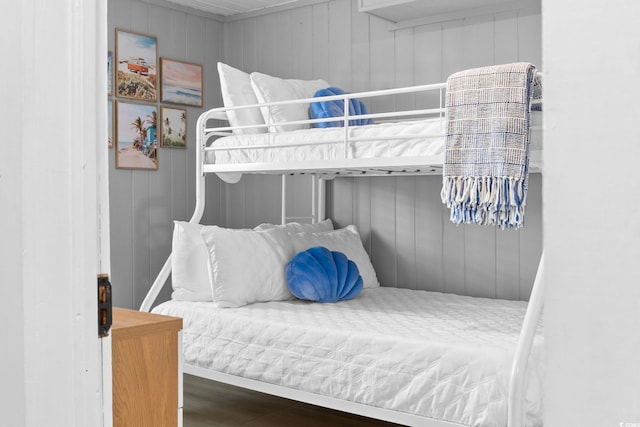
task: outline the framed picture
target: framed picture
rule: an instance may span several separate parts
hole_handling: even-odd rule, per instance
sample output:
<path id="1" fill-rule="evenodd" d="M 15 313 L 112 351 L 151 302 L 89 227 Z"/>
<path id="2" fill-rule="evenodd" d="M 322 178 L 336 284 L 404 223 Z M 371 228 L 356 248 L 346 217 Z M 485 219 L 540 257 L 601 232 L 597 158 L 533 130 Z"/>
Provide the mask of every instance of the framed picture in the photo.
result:
<path id="1" fill-rule="evenodd" d="M 157 107 L 153 105 L 139 104 L 117 101 L 116 106 L 116 168 L 127 169 L 137 169 L 158 170 L 157 130 Z"/>
<path id="2" fill-rule="evenodd" d="M 203 67 L 200 65 L 169 59 L 161 58 L 160 62 L 161 74 L 161 102 L 185 105 L 199 107 L 203 107 Z"/>
<path id="3" fill-rule="evenodd" d="M 113 146 L 113 132 L 114 128 L 113 117 L 113 101 L 109 100 L 108 103 L 108 148 L 112 148 Z"/>
<path id="4" fill-rule="evenodd" d="M 160 147 L 179 148 L 186 148 L 186 143 L 187 139 L 186 132 L 187 113 L 185 109 L 179 109 L 167 107 L 161 107 L 161 120 L 160 124 L 161 134 Z"/>
<path id="5" fill-rule="evenodd" d="M 116 29 L 116 96 L 121 97 L 153 102 L 157 101 L 157 41 L 156 37 Z"/>
<path id="6" fill-rule="evenodd" d="M 113 94 L 113 56 L 112 51 L 108 51 L 107 58 L 107 70 L 108 86 L 108 96 L 112 96 Z"/>

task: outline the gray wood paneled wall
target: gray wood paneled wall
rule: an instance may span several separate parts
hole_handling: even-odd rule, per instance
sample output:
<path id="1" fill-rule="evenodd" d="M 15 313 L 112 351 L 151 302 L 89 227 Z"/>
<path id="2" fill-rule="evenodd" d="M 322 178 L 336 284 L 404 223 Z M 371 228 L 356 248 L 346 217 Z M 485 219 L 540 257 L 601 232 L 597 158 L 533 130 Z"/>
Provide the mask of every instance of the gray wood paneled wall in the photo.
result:
<path id="1" fill-rule="evenodd" d="M 358 12 L 356 0 L 337 0 L 224 24 L 224 61 L 247 72 L 258 71 L 285 78 L 323 78 L 331 84 L 352 92 L 445 81 L 449 74 L 462 69 L 505 62 L 526 61 L 541 65 L 541 17 L 539 9 L 502 12 L 390 31 L 390 24 L 382 19 Z M 542 247 L 541 175 L 531 177 L 525 228 L 520 231 L 504 231 L 474 226 L 455 226 L 448 222 L 448 213 L 440 202 L 441 178 L 434 176 L 386 178 L 338 178 L 329 184 L 327 213 L 339 227 L 353 223 L 358 226 L 379 278 L 384 285 L 427 289 L 471 295 L 515 299 L 528 299 Z M 243 217 L 247 226 L 259 220 L 246 206 L 252 194 L 258 194 L 266 181 L 243 178 L 241 184 L 245 196 L 235 196 L 226 207 L 228 214 L 237 218 Z M 297 178 L 292 179 L 289 208 L 294 215 L 309 214 L 304 201 L 306 186 Z M 411 96 L 399 97 L 371 103 L 370 108 L 375 111 L 387 108 L 411 108 L 431 101 Z M 279 189 L 277 180 L 271 186 Z"/>
<path id="2" fill-rule="evenodd" d="M 437 176 L 337 178 L 329 188 L 329 215 L 339 227 L 356 224 L 380 280 L 385 285 L 493 298 L 516 299 L 528 299 L 531 289 L 541 251 L 542 209 L 540 174 L 532 174 L 530 178 L 524 229 L 518 230 L 501 230 L 494 227 L 468 226 L 456 226 L 449 221 L 449 211 L 440 201 L 442 178 Z"/>
<path id="3" fill-rule="evenodd" d="M 389 22 L 357 11 L 357 0 L 335 0 L 225 23 L 212 18 L 140 0 L 109 0 L 109 49 L 115 51 L 114 34 L 116 28 L 157 36 L 159 56 L 203 64 L 205 71 L 205 108 L 222 105 L 215 62 L 222 61 L 248 72 L 257 71 L 285 78 L 322 79 L 351 92 L 444 81 L 450 73 L 466 68 L 504 62 L 529 61 L 539 65 L 541 61 L 540 11 L 535 9 L 484 15 L 390 31 Z M 540 176 L 532 176 L 526 228 L 519 232 L 449 225 L 448 214 L 439 202 L 439 177 L 339 178 L 328 185 L 327 213 L 338 225 L 357 224 L 381 281 L 388 286 L 422 288 L 473 295 L 519 299 L 528 298 L 542 244 Z M 158 172 L 115 169 L 115 151 L 110 152 L 110 195 L 112 274 L 114 304 L 123 307 L 138 307 L 170 251 L 173 220 L 188 220 L 195 204 L 194 149 L 194 124 L 202 109 L 188 107 L 187 150 L 160 148 Z M 229 185 L 212 176 L 207 177 L 207 203 L 203 223 L 235 227 L 251 227 L 263 222 L 280 222 L 280 178 L 272 176 L 245 176 L 239 184 Z M 288 213 L 294 216 L 309 215 L 308 177 L 289 177 Z M 406 96 L 369 104 L 370 109 L 414 107 L 430 100 Z M 159 300 L 167 299 L 171 289 L 166 286 Z"/>
<path id="4" fill-rule="evenodd" d="M 172 220 L 189 220 L 195 204 L 195 128 L 197 117 L 204 109 L 187 107 L 187 149 L 159 148 L 159 169 L 154 171 L 115 169 L 115 148 L 110 150 L 110 200 L 112 281 L 114 306 L 137 308 L 171 250 Z M 157 37 L 158 56 L 201 64 L 206 71 L 204 79 L 204 105 L 209 108 L 220 105 L 221 97 L 217 74 L 211 72 L 222 56 L 223 38 L 223 23 L 216 20 L 137 0 L 108 0 L 109 49 L 115 53 L 115 28 L 151 35 Z M 213 223 L 220 223 L 221 213 L 219 203 L 208 203 L 204 220 Z M 216 176 L 208 179 L 208 189 L 213 200 L 220 199 L 221 186 Z M 169 287 L 165 287 L 162 297 L 166 299 L 170 293 Z M 155 106 L 165 105 L 156 101 Z"/>

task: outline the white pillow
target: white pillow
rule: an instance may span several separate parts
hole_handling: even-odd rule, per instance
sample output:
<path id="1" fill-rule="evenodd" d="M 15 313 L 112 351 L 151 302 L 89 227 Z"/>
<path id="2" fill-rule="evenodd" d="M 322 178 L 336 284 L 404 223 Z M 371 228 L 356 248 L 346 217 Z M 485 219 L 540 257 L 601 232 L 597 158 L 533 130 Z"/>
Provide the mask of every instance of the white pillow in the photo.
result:
<path id="1" fill-rule="evenodd" d="M 256 302 L 279 301 L 293 298 L 286 283 L 285 271 L 286 265 L 294 253 L 288 233 L 279 227 L 261 231 L 241 229 L 230 229 L 213 226 L 201 228 L 201 234 L 209 251 L 210 267 L 210 277 L 212 285 L 213 298 L 219 307 L 237 307 Z"/>
<path id="2" fill-rule="evenodd" d="M 357 229 L 354 224 L 343 228 L 335 231 L 312 233 L 299 233 L 291 236 L 294 249 L 296 254 L 316 246 L 322 246 L 327 248 L 332 251 L 336 251 L 344 253 L 348 259 L 352 260 L 357 266 L 363 281 L 364 288 L 380 287 L 376 274 L 369 257 L 363 246 Z"/>
<path id="3" fill-rule="evenodd" d="M 256 72 L 250 73 L 251 84 L 257 98 L 260 103 L 282 101 L 296 99 L 312 98 L 317 90 L 329 87 L 329 84 L 323 80 L 312 80 L 308 81 L 293 79 L 283 79 Z M 295 104 L 261 107 L 262 116 L 265 123 L 279 123 L 287 121 L 308 120 L 310 116 L 309 111 L 310 103 Z M 270 126 L 269 131 L 288 131 L 309 128 L 310 124 L 298 124 L 296 125 L 290 125 Z"/>
<path id="4" fill-rule="evenodd" d="M 218 61 L 217 66 L 220 80 L 223 102 L 225 107 L 231 107 L 257 104 L 258 101 L 252 88 L 249 74 Z M 264 124 L 265 122 L 259 108 L 255 108 L 234 110 L 227 111 L 228 120 L 231 126 L 238 126 Z M 257 127 L 253 128 L 235 130 L 234 133 L 243 134 L 266 133 L 267 127 Z"/>
<path id="5" fill-rule="evenodd" d="M 283 225 L 277 225 L 268 223 L 264 223 L 259 225 L 254 228 L 254 230 L 264 230 L 272 228 L 282 228 L 290 234 L 305 232 L 321 232 L 330 231 L 334 230 L 333 223 L 329 218 L 325 220 L 317 223 L 303 223 L 293 222 L 287 223 Z"/>
<path id="6" fill-rule="evenodd" d="M 209 275 L 209 253 L 200 232 L 203 226 L 198 224 L 180 221 L 175 221 L 172 246 L 172 299 L 184 301 L 212 301 L 212 294 Z"/>

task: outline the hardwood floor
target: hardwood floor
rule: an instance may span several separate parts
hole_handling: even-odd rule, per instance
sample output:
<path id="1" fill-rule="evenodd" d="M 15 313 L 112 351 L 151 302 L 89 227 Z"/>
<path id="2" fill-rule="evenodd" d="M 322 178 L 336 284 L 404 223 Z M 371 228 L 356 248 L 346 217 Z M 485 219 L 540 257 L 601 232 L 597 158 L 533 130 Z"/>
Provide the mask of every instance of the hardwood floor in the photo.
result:
<path id="1" fill-rule="evenodd" d="M 184 427 L 236 426 L 253 427 L 293 427 L 300 426 L 309 427 L 332 426 L 357 427 L 371 426 L 384 427 L 398 426 L 395 424 L 381 421 L 277 397 L 216 382 L 189 375 L 184 375 Z"/>

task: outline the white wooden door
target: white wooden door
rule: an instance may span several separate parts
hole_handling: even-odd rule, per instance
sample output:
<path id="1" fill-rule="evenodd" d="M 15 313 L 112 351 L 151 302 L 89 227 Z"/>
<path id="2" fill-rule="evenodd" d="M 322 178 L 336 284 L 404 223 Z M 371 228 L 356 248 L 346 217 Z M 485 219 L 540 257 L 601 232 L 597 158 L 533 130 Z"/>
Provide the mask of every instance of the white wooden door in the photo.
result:
<path id="1" fill-rule="evenodd" d="M 104 425 L 101 349 L 97 328 L 97 273 L 109 271 L 107 166 L 106 67 L 106 0 L 60 0 L 54 1 L 22 0 L 18 2 L 0 1 L 0 24 L 4 31 L 0 43 L 0 91 L 2 98 L 0 117 L 3 139 L 0 143 L 0 220 L 3 225 L 3 237 L 0 241 L 0 293 L 6 310 L 2 310 L 0 340 L 3 344 L 0 389 L 0 424 L 15 426 L 60 426 L 79 427 Z"/>

